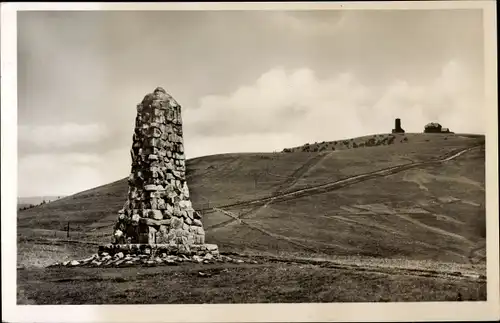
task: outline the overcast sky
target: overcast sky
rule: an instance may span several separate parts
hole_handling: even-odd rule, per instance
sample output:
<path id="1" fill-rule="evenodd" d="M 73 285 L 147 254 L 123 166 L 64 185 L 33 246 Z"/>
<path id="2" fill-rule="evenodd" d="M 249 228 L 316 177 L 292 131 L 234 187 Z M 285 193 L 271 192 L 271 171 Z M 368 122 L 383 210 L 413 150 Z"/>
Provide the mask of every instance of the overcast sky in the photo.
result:
<path id="1" fill-rule="evenodd" d="M 426 123 L 436 121 L 456 132 L 482 133 L 484 72 L 482 15 L 480 10 L 415 10 L 323 11 L 251 11 L 47 12 L 18 12 L 18 50 L 19 196 L 68 195 L 126 177 L 130 171 L 130 152 L 137 103 L 157 86 L 162 86 L 182 105 L 187 158 L 226 152 L 261 152 L 277 150 L 310 142 L 334 140 L 390 131 L 397 116 L 406 132 L 421 132 Z"/>

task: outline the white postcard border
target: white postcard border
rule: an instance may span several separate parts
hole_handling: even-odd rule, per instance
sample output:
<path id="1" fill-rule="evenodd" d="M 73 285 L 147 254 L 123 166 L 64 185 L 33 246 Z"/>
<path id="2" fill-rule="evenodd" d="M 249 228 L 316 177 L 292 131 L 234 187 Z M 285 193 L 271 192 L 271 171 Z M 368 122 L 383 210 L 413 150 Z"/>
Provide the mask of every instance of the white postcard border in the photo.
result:
<path id="1" fill-rule="evenodd" d="M 496 15 L 494 1 L 372 2 L 301 3 L 102 3 L 2 3 L 1 21 L 1 153 L 2 179 L 1 183 L 2 239 L 2 319 L 7 322 L 220 322 L 275 322 L 348 321 L 392 321 L 461 320 L 465 321 L 482 320 L 498 320 L 500 315 L 499 287 L 498 230 L 499 225 L 498 188 L 498 148 Z M 17 162 L 17 53 L 16 39 L 17 31 L 16 11 L 21 10 L 231 10 L 350 9 L 354 10 L 379 9 L 475 9 L 484 9 L 485 43 L 485 94 L 487 111 L 486 152 L 487 249 L 487 302 L 372 303 L 272 304 L 192 305 L 86 305 L 48 306 L 16 305 L 16 278 Z"/>

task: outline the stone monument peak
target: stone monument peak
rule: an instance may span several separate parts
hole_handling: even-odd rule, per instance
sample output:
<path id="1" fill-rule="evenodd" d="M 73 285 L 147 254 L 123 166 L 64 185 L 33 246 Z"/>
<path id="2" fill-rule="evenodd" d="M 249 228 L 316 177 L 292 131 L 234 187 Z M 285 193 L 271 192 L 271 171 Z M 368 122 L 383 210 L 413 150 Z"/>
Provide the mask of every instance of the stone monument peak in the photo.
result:
<path id="1" fill-rule="evenodd" d="M 174 98 L 161 87 L 156 87 L 152 93 L 147 94 L 137 108 L 131 153 L 132 164 L 128 184 L 129 185 L 127 199 L 123 207 L 118 213 L 118 220 L 114 228 L 114 245 L 138 245 L 161 246 L 177 253 L 186 253 L 199 252 L 204 250 L 214 253 L 218 247 L 214 245 L 205 245 L 205 234 L 200 214 L 193 209 L 186 177 L 186 171 L 181 112 L 181 107 Z"/>

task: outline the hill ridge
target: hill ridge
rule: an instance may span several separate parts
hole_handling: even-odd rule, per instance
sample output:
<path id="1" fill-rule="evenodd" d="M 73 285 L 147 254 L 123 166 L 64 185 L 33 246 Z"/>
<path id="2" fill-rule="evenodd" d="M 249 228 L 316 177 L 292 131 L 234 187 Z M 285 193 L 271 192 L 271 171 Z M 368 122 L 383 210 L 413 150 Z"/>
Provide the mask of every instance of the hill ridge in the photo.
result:
<path id="1" fill-rule="evenodd" d="M 380 173 L 393 170 L 404 171 L 412 168 L 434 163 L 438 163 L 450 160 L 456 158 L 472 149 L 479 148 L 484 146 L 484 144 L 480 144 L 460 150 L 451 154 L 451 156 L 446 156 L 441 158 L 424 162 L 412 162 L 405 164 L 395 166 L 377 170 L 370 172 L 356 175 L 341 179 L 337 181 L 304 188 L 293 191 L 288 192 L 270 196 L 264 198 L 252 200 L 244 201 L 239 203 L 224 205 L 217 206 L 217 208 L 227 208 L 237 206 L 247 205 L 252 204 L 255 202 L 264 202 L 267 200 L 273 200 L 282 196 L 292 195 L 295 193 L 302 192 L 318 188 L 326 187 L 334 184 L 343 183 L 348 180 L 370 175 L 374 175 Z M 200 209 L 203 211 L 212 209 L 211 208 L 207 209 Z M 450 153 L 446 154 L 450 155 Z"/>

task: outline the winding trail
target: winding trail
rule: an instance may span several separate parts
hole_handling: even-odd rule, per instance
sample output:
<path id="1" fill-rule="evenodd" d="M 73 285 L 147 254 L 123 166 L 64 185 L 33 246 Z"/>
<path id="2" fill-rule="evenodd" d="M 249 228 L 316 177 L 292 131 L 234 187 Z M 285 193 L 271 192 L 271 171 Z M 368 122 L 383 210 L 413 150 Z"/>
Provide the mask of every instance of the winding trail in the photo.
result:
<path id="1" fill-rule="evenodd" d="M 285 181 L 279 185 L 277 189 L 274 191 L 273 196 L 279 195 L 284 193 L 284 191 L 292 187 L 297 183 L 299 179 L 311 169 L 332 153 L 319 153 L 306 161 L 303 165 L 298 168 L 289 176 L 287 176 Z M 264 208 L 273 201 L 270 201 L 263 205 L 258 205 L 236 217 L 237 218 L 246 218 L 253 214 L 257 213 L 263 208 Z M 216 224 L 207 228 L 207 230 L 219 228 L 234 223 L 234 216 L 231 216 L 233 219 Z M 214 210 L 218 210 L 224 212 L 219 208 L 214 208 Z"/>
<path id="2" fill-rule="evenodd" d="M 392 275 L 403 275 L 447 279 L 452 279 L 474 281 L 481 283 L 486 283 L 486 271 L 481 269 L 475 268 L 465 265 L 448 264 L 444 263 L 421 264 L 417 261 L 413 263 L 409 263 L 401 259 L 391 259 L 386 263 L 368 258 L 348 259 L 330 259 L 314 258 L 292 257 L 263 257 L 269 262 L 299 263 L 300 264 L 313 264 L 323 267 L 355 271 L 361 271 L 388 274 Z"/>
<path id="3" fill-rule="evenodd" d="M 332 153 L 319 153 L 308 160 L 300 167 L 295 170 L 276 190 L 273 195 L 283 194 L 286 189 L 293 187 L 298 181 L 301 177 L 331 154 Z"/>
<path id="4" fill-rule="evenodd" d="M 255 213 L 275 201 L 280 201 L 315 194 L 321 193 L 340 188 L 374 178 L 389 176 L 407 170 L 428 165 L 444 163 L 452 160 L 472 150 L 483 146 L 483 144 L 462 149 L 457 152 L 452 152 L 439 159 L 422 162 L 414 162 L 363 174 L 352 176 L 335 182 L 323 184 L 298 190 L 291 192 L 277 194 L 274 196 L 251 201 L 247 201 L 248 205 L 257 205 L 254 208 L 238 216 L 231 212 L 215 206 L 212 210 L 220 212 L 230 217 L 231 219 L 207 228 L 206 230 L 221 228 L 233 223 L 240 223 L 263 233 L 273 238 L 285 241 L 310 251 L 318 252 L 319 251 L 296 241 L 288 237 L 279 235 L 268 231 L 243 220 L 250 215 Z M 471 244 L 473 243 L 464 238 L 436 228 L 425 226 L 430 229 L 434 230 L 467 243 Z M 477 251 L 479 251 L 483 248 L 480 246 L 470 251 L 469 262 L 473 264 L 478 262 L 482 259 L 475 260 Z M 318 163 L 321 159 L 317 159 L 315 163 L 309 163 L 309 168 L 301 167 L 301 173 L 303 174 L 314 165 Z M 403 215 L 398 215 L 406 220 L 413 221 L 410 217 Z M 295 181 L 288 181 L 288 185 L 296 182 L 297 178 Z M 424 225 L 419 222 L 418 225 Z M 279 186 L 284 188 L 284 185 Z"/>
<path id="5" fill-rule="evenodd" d="M 257 199 L 240 202 L 238 203 L 210 208 L 210 210 L 218 210 L 228 208 L 246 206 L 266 206 L 271 203 L 284 201 L 301 197 L 324 193 L 368 180 L 381 177 L 386 177 L 404 171 L 420 167 L 444 163 L 453 160 L 474 149 L 484 146 L 483 144 L 468 147 L 457 151 L 451 152 L 438 159 L 420 162 L 413 162 L 356 175 L 332 182 L 321 184 L 287 192 L 281 192 L 271 196 Z M 224 226 L 234 222 L 236 219 L 232 219 L 208 228 L 207 230 Z M 239 217 L 242 218 L 251 214 L 254 210 L 250 210 Z"/>
<path id="6" fill-rule="evenodd" d="M 474 243 L 462 236 L 442 229 L 428 225 L 422 222 L 411 217 L 410 215 L 406 214 L 402 214 L 396 213 L 394 215 L 400 218 L 431 231 L 460 241 L 469 245 L 474 245 Z"/>
<path id="7" fill-rule="evenodd" d="M 215 208 L 216 210 L 221 212 L 225 214 L 233 219 L 231 222 L 237 222 L 245 225 L 251 228 L 259 231 L 269 236 L 279 240 L 283 240 L 300 247 L 306 250 L 311 251 L 316 253 L 319 251 L 304 244 L 302 244 L 288 237 L 280 235 L 273 233 L 244 221 L 239 217 L 234 214 L 233 213 L 226 210 Z"/>

